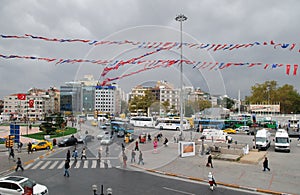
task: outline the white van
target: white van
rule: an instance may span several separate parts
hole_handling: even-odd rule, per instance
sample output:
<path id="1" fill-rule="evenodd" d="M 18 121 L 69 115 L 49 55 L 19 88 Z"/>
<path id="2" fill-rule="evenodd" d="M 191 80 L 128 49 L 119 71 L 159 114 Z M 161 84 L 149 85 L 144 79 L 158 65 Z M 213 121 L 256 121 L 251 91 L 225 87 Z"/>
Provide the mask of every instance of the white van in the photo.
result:
<path id="1" fill-rule="evenodd" d="M 290 141 L 289 136 L 286 130 L 282 129 L 278 129 L 275 135 L 275 140 L 274 138 L 275 144 L 275 151 L 283 151 L 290 152 L 290 145 L 291 139 Z"/>
<path id="2" fill-rule="evenodd" d="M 262 150 L 266 150 L 270 147 L 271 141 L 271 133 L 266 129 L 261 129 L 256 132 L 255 139 L 255 144 L 257 149 Z"/>
<path id="3" fill-rule="evenodd" d="M 227 133 L 225 133 L 221 130 L 217 129 L 204 129 L 202 133 L 202 136 L 206 137 L 205 138 L 205 140 L 211 140 L 213 142 L 226 142 Z"/>

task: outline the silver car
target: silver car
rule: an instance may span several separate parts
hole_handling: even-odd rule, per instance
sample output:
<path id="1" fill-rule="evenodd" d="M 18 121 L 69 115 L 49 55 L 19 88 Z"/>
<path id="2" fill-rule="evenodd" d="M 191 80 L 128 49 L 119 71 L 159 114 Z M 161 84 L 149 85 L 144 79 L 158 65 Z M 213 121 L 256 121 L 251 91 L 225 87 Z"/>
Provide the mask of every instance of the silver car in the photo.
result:
<path id="1" fill-rule="evenodd" d="M 105 136 L 101 139 L 100 143 L 103 145 L 108 145 L 112 143 L 112 139 L 111 139 L 110 135 L 106 135 L 108 134 L 104 135 Z"/>

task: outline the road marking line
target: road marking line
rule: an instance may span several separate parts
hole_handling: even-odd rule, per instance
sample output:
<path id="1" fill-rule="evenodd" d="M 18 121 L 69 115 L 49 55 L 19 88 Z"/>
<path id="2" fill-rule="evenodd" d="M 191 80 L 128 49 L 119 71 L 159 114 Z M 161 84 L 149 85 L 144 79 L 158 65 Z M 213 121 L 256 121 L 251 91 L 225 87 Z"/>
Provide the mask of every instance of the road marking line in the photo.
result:
<path id="1" fill-rule="evenodd" d="M 90 162 L 86 160 L 85 159 L 83 168 L 88 168 L 88 162 Z"/>
<path id="2" fill-rule="evenodd" d="M 112 168 L 112 166 L 110 160 L 107 160 L 107 168 Z"/>
<path id="3" fill-rule="evenodd" d="M 36 164 L 34 164 L 36 165 L 31 168 L 32 169 L 37 169 L 43 162 L 44 161 L 40 161 Z"/>
<path id="4" fill-rule="evenodd" d="M 196 195 L 192 193 L 191 193 L 178 190 L 166 187 L 163 187 L 163 189 L 176 192 L 184 194 L 192 195 Z"/>
<path id="5" fill-rule="evenodd" d="M 77 169 L 80 167 L 81 161 L 77 161 L 77 162 L 74 168 Z"/>
<path id="6" fill-rule="evenodd" d="M 54 169 L 54 168 L 58 163 L 60 161 L 56 161 L 48 168 L 50 169 Z M 50 162 L 50 161 L 49 160 L 49 162 Z"/>
<path id="7" fill-rule="evenodd" d="M 96 168 L 97 166 L 97 160 L 93 160 L 92 163 L 91 169 L 92 168 Z"/>
<path id="8" fill-rule="evenodd" d="M 58 169 L 62 169 L 64 166 L 64 162 L 63 160 L 57 168 Z"/>
<path id="9" fill-rule="evenodd" d="M 51 162 L 52 161 L 48 161 L 39 169 L 45 169 Z"/>
<path id="10" fill-rule="evenodd" d="M 100 163 L 100 168 L 105 168 L 104 163 L 105 162 L 101 160 Z"/>
<path id="11" fill-rule="evenodd" d="M 25 170 L 30 168 L 33 164 L 34 163 L 29 163 L 31 164 L 27 164 L 24 168 Z"/>

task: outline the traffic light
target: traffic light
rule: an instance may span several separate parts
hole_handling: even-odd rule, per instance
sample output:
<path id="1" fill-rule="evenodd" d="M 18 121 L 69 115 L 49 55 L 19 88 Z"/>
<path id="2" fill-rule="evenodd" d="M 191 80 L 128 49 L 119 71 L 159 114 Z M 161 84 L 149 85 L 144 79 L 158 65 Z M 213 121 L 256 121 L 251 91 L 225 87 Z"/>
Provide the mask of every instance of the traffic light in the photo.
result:
<path id="1" fill-rule="evenodd" d="M 5 143 L 6 148 L 10 148 L 14 146 L 14 141 L 12 140 L 6 140 Z"/>
<path id="2" fill-rule="evenodd" d="M 12 147 L 14 146 L 14 141 L 13 140 L 9 140 L 9 144 L 11 148 Z"/>
<path id="3" fill-rule="evenodd" d="M 6 148 L 9 148 L 10 147 L 10 143 L 9 140 L 6 140 L 5 143 Z"/>

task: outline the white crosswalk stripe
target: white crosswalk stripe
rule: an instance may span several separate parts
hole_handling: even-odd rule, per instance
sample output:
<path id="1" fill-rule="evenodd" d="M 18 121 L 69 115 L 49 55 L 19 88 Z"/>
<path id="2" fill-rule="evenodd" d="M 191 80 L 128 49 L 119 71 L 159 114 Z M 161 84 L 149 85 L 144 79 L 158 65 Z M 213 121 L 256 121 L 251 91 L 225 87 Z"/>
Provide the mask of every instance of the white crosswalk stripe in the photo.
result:
<path id="1" fill-rule="evenodd" d="M 78 161 L 71 160 L 69 164 L 70 164 L 70 168 L 79 169 L 81 168 L 86 169 L 90 168 L 93 169 L 98 168 L 103 169 L 112 168 L 112 165 L 110 160 L 101 160 L 99 163 L 99 160 L 94 160 L 90 159 L 92 160 L 86 160 L 80 161 L 82 160 L 76 160 Z M 66 160 L 42 160 L 35 163 L 29 164 L 24 167 L 25 171 L 27 169 L 39 169 L 43 170 L 50 169 L 48 170 L 57 169 L 64 169 L 65 161 Z"/>
<path id="2" fill-rule="evenodd" d="M 57 166 L 55 165 L 57 165 L 59 161 L 55 161 L 49 168 L 50 169 L 55 169 L 53 168 Z M 49 162 L 50 162 L 50 161 L 49 160 Z"/>
<path id="3" fill-rule="evenodd" d="M 40 169 L 44 169 L 52 162 L 48 161 L 45 163 L 44 164 Z"/>

